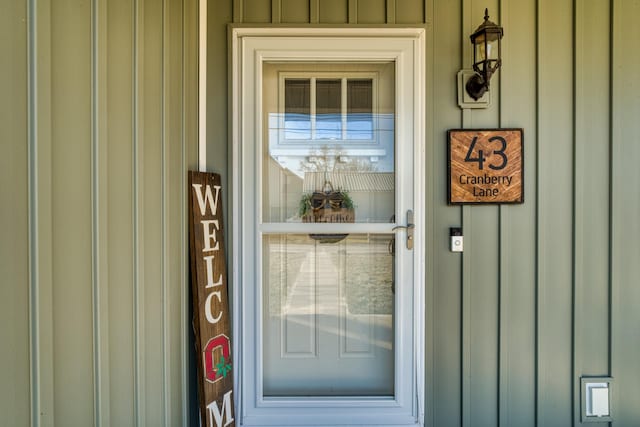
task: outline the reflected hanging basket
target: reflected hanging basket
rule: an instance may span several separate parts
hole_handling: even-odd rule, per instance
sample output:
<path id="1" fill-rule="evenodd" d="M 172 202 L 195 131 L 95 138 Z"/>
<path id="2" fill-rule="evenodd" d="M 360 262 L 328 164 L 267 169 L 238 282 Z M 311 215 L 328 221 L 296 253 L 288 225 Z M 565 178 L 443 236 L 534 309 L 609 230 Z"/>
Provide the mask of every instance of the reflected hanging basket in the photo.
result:
<path id="1" fill-rule="evenodd" d="M 355 223 L 355 211 L 353 203 L 347 192 L 340 190 L 334 190 L 333 186 L 330 181 L 326 181 L 323 190 L 303 195 L 300 204 L 300 215 L 304 223 Z M 344 239 L 349 234 L 309 234 L 312 239 L 318 240 L 322 243 L 335 243 Z"/>

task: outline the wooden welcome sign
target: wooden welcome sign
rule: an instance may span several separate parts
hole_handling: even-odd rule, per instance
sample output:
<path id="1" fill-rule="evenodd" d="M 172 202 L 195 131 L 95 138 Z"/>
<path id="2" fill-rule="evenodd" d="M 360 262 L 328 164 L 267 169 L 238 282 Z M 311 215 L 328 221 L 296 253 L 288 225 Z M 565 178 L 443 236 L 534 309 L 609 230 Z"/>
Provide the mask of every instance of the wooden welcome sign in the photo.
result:
<path id="1" fill-rule="evenodd" d="M 523 203 L 524 199 L 523 172 L 523 129 L 493 129 L 485 130 L 477 129 L 475 130 L 448 130 L 448 203 L 454 204 L 515 203 Z"/>
<path id="2" fill-rule="evenodd" d="M 230 324 L 224 242 L 221 197 L 221 179 L 219 174 L 193 172 L 189 173 L 189 225 L 190 247 L 191 281 L 194 315 L 193 322 L 197 360 L 198 390 L 202 425 L 208 427 L 221 427 L 234 426 L 232 358 L 230 338 Z"/>

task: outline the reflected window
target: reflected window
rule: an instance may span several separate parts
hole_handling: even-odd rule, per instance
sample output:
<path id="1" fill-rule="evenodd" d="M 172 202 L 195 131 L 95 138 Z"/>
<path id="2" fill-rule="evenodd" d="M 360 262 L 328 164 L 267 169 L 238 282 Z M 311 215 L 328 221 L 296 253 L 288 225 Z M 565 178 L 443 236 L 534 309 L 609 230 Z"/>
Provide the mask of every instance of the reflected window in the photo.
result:
<path id="1" fill-rule="evenodd" d="M 316 82 L 316 139 L 329 139 L 333 140 L 342 138 L 342 121 L 341 106 L 342 102 L 341 89 L 341 80 L 335 79 L 328 80 L 319 78 Z"/>
<path id="2" fill-rule="evenodd" d="M 374 139 L 374 80 L 370 78 L 329 78 L 312 77 L 308 78 L 284 78 L 284 113 L 283 134 L 285 140 L 329 140 L 370 141 Z"/>
<path id="3" fill-rule="evenodd" d="M 347 131 L 346 133 L 347 139 L 358 140 L 364 140 L 373 139 L 373 102 L 372 79 L 349 79 L 347 82 Z"/>
<path id="4" fill-rule="evenodd" d="M 311 139 L 311 87 L 309 79 L 286 79 L 284 87 L 285 97 L 285 104 L 284 125 L 285 139 Z"/>

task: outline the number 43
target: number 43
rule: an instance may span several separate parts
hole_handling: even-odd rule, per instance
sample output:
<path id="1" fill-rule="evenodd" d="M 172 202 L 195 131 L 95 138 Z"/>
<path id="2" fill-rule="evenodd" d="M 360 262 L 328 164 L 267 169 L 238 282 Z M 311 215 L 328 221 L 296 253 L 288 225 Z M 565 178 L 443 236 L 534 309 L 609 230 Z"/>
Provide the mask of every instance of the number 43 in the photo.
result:
<path id="1" fill-rule="evenodd" d="M 507 144 L 506 140 L 500 136 L 494 136 L 488 139 L 489 143 L 496 141 L 500 142 L 501 146 L 499 150 L 493 150 L 492 155 L 498 155 L 501 159 L 501 163 L 497 164 L 488 164 L 489 168 L 493 170 L 499 170 L 504 169 L 507 165 L 508 160 L 505 152 Z M 474 137 L 466 154 L 464 161 L 467 162 L 477 162 L 478 164 L 479 170 L 483 170 L 485 159 L 484 150 L 480 149 L 477 157 L 472 157 L 478 137 Z"/>

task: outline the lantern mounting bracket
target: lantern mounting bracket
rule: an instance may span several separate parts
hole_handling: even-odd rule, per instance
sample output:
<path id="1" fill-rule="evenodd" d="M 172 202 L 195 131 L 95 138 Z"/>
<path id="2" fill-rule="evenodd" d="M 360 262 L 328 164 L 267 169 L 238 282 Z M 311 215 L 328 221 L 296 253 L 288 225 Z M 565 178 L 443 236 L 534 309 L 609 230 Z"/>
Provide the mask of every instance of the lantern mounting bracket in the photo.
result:
<path id="1" fill-rule="evenodd" d="M 477 109 L 488 108 L 491 104 L 491 91 L 485 91 L 483 95 L 476 99 L 470 96 L 466 88 L 467 82 L 475 75 L 477 75 L 475 71 L 468 69 L 460 70 L 457 74 L 457 84 L 458 88 L 457 92 L 458 98 L 458 104 L 461 109 Z"/>

